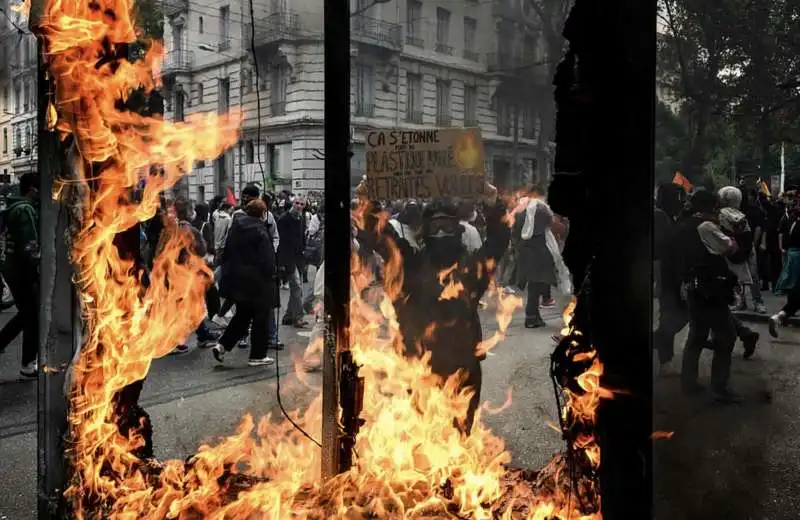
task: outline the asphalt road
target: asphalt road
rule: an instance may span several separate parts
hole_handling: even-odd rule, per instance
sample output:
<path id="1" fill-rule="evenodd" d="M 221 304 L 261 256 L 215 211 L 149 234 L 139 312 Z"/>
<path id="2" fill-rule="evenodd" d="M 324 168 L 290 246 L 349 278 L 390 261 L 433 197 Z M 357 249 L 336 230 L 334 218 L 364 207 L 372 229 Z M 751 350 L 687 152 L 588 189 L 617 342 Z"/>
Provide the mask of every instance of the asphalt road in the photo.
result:
<path id="1" fill-rule="evenodd" d="M 743 362 L 738 349 L 733 369 L 733 384 L 747 399 L 738 406 L 716 406 L 704 397 L 689 399 L 677 392 L 677 377 L 656 378 L 655 429 L 675 431 L 673 439 L 656 442 L 656 518 L 667 520 L 720 518 L 735 520 L 795 518 L 800 506 L 796 493 L 799 480 L 795 469 L 800 463 L 798 371 L 800 365 L 800 334 L 788 329 L 779 341 L 769 341 L 764 329 L 762 343 L 753 361 Z M 153 421 L 157 457 L 182 459 L 195 452 L 198 446 L 232 433 L 244 413 L 280 415 L 276 400 L 275 367 L 246 368 L 246 351 L 236 350 L 227 369 L 218 369 L 209 352 L 194 349 L 188 354 L 156 360 L 145 387 L 143 402 Z M 557 417 L 547 370 L 552 343 L 550 336 L 560 329 L 557 309 L 552 309 L 548 329 L 527 330 L 522 327 L 522 316 L 517 314 L 506 339 L 485 360 L 483 399 L 496 407 L 506 400 L 508 388 L 512 389 L 512 406 L 496 415 L 484 415 L 485 422 L 505 440 L 517 466 L 540 467 L 562 446 L 559 436 L 546 425 Z M 0 471 L 0 520 L 23 520 L 35 517 L 35 382 L 17 382 L 19 341 L 0 358 L 0 460 L 13 471 Z M 290 352 L 301 352 L 307 339 L 303 335 L 284 336 L 290 350 L 281 353 L 281 393 L 286 409 L 304 407 L 316 394 L 291 373 Z M 483 313 L 487 334 L 495 327 L 491 312 Z M 709 358 L 704 356 L 703 372 L 707 378 Z M 0 326 L 9 318 L 9 313 L 0 314 Z M 771 391 L 771 403 L 765 397 Z"/>

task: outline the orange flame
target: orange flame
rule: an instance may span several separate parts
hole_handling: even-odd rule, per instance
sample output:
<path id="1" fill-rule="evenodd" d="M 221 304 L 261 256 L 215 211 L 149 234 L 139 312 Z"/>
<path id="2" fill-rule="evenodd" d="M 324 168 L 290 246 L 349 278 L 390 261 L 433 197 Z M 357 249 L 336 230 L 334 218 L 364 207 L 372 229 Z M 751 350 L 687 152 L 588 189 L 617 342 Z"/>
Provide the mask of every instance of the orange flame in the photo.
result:
<path id="1" fill-rule="evenodd" d="M 324 483 L 320 479 L 320 451 L 289 423 L 245 416 L 236 432 L 213 446 L 202 446 L 189 462 L 173 461 L 147 465 L 133 454 L 144 441 L 139 431 L 124 436 L 117 425 L 115 397 L 122 388 L 146 376 L 153 358 L 164 355 L 191 332 L 204 317 L 203 295 L 211 274 L 202 259 L 185 253 L 192 239 L 173 225 L 168 227 L 147 288 L 131 275 L 134 265 L 120 256 L 114 244 L 115 235 L 155 215 L 161 192 L 174 186 L 195 160 L 215 158 L 236 141 L 241 114 L 191 116 L 186 124 L 174 124 L 119 109 L 118 103 L 140 87 L 148 91 L 158 87 L 161 49 L 155 44 L 137 64 L 120 59 L 98 64 L 98 59 L 135 40 L 128 0 L 101 0 L 97 3 L 49 0 L 41 30 L 47 45 L 47 62 L 55 87 L 53 127 L 66 139 L 72 136 L 77 155 L 75 174 L 85 196 L 81 231 L 75 238 L 72 254 L 87 332 L 74 372 L 70 392 L 71 482 L 67 492 L 75 518 L 144 519 L 197 518 L 249 520 L 253 518 L 344 519 L 371 517 L 394 519 L 455 515 L 476 519 L 599 518 L 599 514 L 583 517 L 559 486 L 538 490 L 506 468 L 511 459 L 502 440 L 485 428 L 478 412 L 472 435 L 463 437 L 452 424 L 466 412 L 472 392 L 459 390 L 462 373 L 443 380 L 430 371 L 430 354 L 410 361 L 397 350 L 402 341 L 391 301 L 401 295 L 403 275 L 399 251 L 393 246 L 384 268 L 386 281 L 381 298 L 363 299 L 364 289 L 374 285 L 374 275 L 353 257 L 350 348 L 365 380 L 364 426 L 356 439 L 357 460 L 351 470 Z M 608 394 L 598 385 L 603 366 L 595 357 L 591 368 L 578 379 L 587 394 L 569 397 L 567 406 L 581 416 L 593 420 L 599 400 Z M 305 412 L 292 412 L 292 420 L 319 439 L 321 400 L 319 395 Z M 497 291 L 499 328 L 505 330 L 519 301 Z M 149 165 L 161 165 L 163 174 L 149 176 L 139 202 L 129 194 Z M 560 483 L 565 479 L 558 456 L 542 473 Z M 592 437 L 580 439 L 595 464 L 599 464 L 599 449 Z M 241 478 L 247 485 L 232 484 L 231 474 Z M 319 351 L 322 341 L 315 341 L 311 351 Z"/>

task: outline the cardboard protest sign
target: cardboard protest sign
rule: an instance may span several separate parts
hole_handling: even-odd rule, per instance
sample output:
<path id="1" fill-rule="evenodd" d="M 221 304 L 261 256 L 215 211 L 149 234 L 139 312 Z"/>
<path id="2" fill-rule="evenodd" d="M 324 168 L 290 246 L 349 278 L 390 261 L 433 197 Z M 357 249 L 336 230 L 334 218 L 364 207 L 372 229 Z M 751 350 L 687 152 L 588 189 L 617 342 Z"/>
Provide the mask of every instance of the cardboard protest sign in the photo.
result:
<path id="1" fill-rule="evenodd" d="M 483 195 L 485 187 L 484 150 L 478 128 L 440 128 L 422 130 L 378 129 L 368 132 L 366 138 L 366 183 L 369 198 L 375 200 L 387 200 L 417 198 L 456 197 L 473 198 Z"/>

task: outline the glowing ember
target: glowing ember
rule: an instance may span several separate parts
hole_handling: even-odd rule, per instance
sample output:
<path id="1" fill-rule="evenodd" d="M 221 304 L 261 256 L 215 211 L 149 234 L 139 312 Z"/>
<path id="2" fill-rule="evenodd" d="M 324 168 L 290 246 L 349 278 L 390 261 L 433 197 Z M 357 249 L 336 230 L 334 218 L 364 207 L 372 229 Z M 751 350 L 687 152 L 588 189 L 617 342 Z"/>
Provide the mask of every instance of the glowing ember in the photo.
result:
<path id="1" fill-rule="evenodd" d="M 83 187 L 83 223 L 72 250 L 87 330 L 85 342 L 75 366 L 70 395 L 71 484 L 67 492 L 75 518 L 329 519 L 454 517 L 481 519 L 599 518 L 599 498 L 592 474 L 576 483 L 569 478 L 568 459 L 559 455 L 539 473 L 511 470 L 505 444 L 482 424 L 479 411 L 471 437 L 463 437 L 452 424 L 468 407 L 470 394 L 458 391 L 458 374 L 444 382 L 432 374 L 427 359 L 410 360 L 397 353 L 401 340 L 390 300 L 401 289 L 403 276 L 399 252 L 393 250 L 384 267 L 385 284 L 379 300 L 361 298 L 374 281 L 370 272 L 353 259 L 351 314 L 351 350 L 366 381 L 363 426 L 356 441 L 357 457 L 351 470 L 324 483 L 320 479 L 320 451 L 289 423 L 245 417 L 236 433 L 213 446 L 203 446 L 187 463 L 142 461 L 134 453 L 144 440 L 139 432 L 121 434 L 114 397 L 121 389 L 145 376 L 153 359 L 165 354 L 190 333 L 204 317 L 203 293 L 210 273 L 201 258 L 177 259 L 189 240 L 175 229 L 169 231 L 147 287 L 130 275 L 132 262 L 121 258 L 113 242 L 116 235 L 155 214 L 161 192 L 172 187 L 195 160 L 211 159 L 236 142 L 240 114 L 198 116 L 180 125 L 122 110 L 118 103 L 139 87 L 149 91 L 159 86 L 154 78 L 160 67 L 160 48 L 154 46 L 139 63 L 129 63 L 122 50 L 136 38 L 128 0 L 49 0 L 41 31 L 46 40 L 48 69 L 55 82 L 54 114 L 47 121 L 66 140 L 73 138 L 79 186 Z M 598 384 L 603 367 L 593 352 L 582 354 L 589 367 L 574 380 L 578 390 L 565 388 L 561 423 L 593 425 L 599 401 L 611 395 Z M 497 292 L 500 335 L 481 344 L 482 352 L 494 346 L 507 328 L 520 299 Z M 315 437 L 320 437 L 321 395 L 303 412 L 295 412 L 292 419 Z M 583 430 L 572 448 L 585 454 L 590 472 L 595 472 L 601 459 L 594 437 Z M 163 168 L 163 174 L 148 175 L 141 200 L 134 201 L 129 193 L 152 164 Z M 577 334 L 567 322 L 567 337 Z"/>

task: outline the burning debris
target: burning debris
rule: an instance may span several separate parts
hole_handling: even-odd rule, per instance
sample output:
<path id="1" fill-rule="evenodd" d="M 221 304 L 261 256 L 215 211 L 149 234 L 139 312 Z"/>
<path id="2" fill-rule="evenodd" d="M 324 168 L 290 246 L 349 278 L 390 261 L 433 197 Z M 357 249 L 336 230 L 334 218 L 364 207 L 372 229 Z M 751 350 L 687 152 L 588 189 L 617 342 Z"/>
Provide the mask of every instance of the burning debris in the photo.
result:
<path id="1" fill-rule="evenodd" d="M 245 417 L 237 432 L 214 446 L 204 446 L 186 461 L 153 461 L 145 411 L 120 405 L 120 392 L 132 390 L 145 377 L 153 359 L 165 355 L 204 318 L 203 293 L 210 273 L 201 259 L 179 260 L 188 238 L 176 232 L 169 234 L 146 285 L 137 275 L 132 261 L 120 256 L 114 237 L 156 214 L 160 193 L 174 186 L 195 160 L 212 159 L 237 141 L 240 114 L 212 115 L 175 124 L 122 109 L 121 104 L 135 89 L 156 90 L 162 50 L 155 42 L 140 62 L 129 62 L 124 51 L 136 39 L 129 0 L 50 0 L 38 29 L 45 42 L 47 66 L 54 85 L 52 128 L 73 147 L 76 190 L 82 226 L 72 239 L 72 254 L 87 333 L 73 368 L 70 387 L 69 438 L 70 487 L 65 493 L 75 518 L 201 518 L 234 519 L 277 518 L 451 518 L 498 519 L 600 518 L 596 475 L 601 455 L 592 431 L 598 403 L 611 395 L 598 385 L 603 368 L 587 338 L 569 322 L 552 360 L 558 396 L 564 397 L 560 420 L 569 449 L 539 472 L 512 469 L 504 443 L 481 423 L 479 411 L 471 436 L 463 436 L 452 424 L 467 411 L 471 395 L 458 389 L 458 374 L 445 381 L 431 373 L 428 357 L 411 361 L 397 352 L 398 328 L 387 296 L 376 306 L 360 297 L 374 279 L 353 261 L 351 313 L 351 351 L 369 398 L 363 403 L 351 470 L 322 483 L 319 449 L 288 422 Z M 320 397 L 304 412 L 294 412 L 291 420 L 319 439 Z M 517 300 L 500 296 L 497 313 L 502 334 L 480 345 L 485 352 L 498 342 L 509 323 Z M 396 291 L 403 274 L 390 259 L 383 291 Z M 130 193 L 144 179 L 144 190 L 135 200 Z M 151 174 L 153 164 L 160 165 L 159 174 Z"/>

